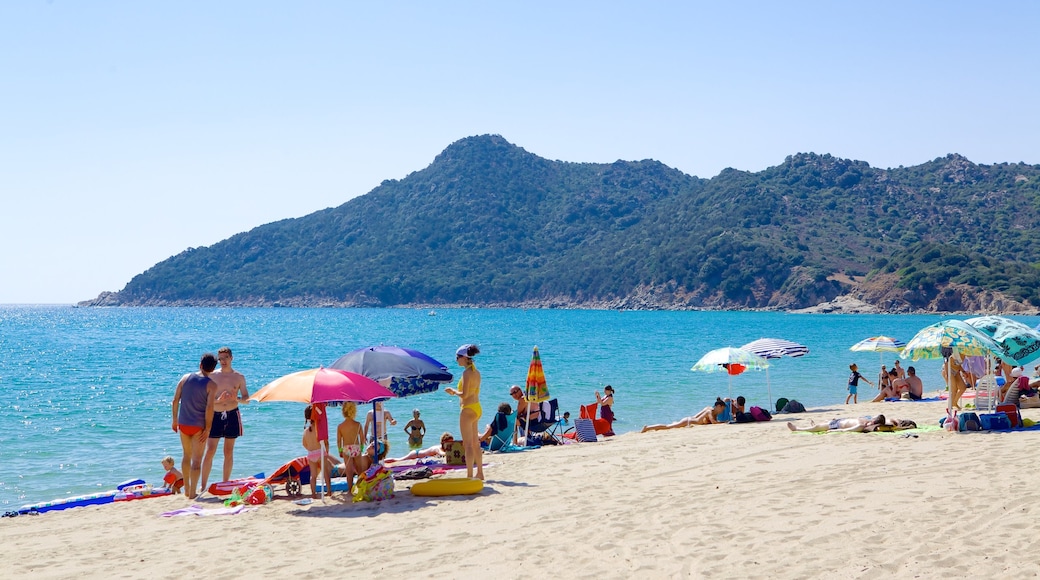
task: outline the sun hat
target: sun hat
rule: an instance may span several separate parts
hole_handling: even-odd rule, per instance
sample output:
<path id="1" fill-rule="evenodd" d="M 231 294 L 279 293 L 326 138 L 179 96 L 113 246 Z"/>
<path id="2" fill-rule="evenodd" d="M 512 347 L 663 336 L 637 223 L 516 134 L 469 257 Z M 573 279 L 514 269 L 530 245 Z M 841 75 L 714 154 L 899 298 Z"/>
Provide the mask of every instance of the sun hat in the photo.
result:
<path id="1" fill-rule="evenodd" d="M 1021 377 L 1022 373 L 1021 369 L 1016 367 L 1011 372 L 1011 377 L 1016 378 Z"/>
<path id="2" fill-rule="evenodd" d="M 470 357 L 469 352 L 473 346 L 472 344 L 465 344 L 461 346 L 456 350 L 456 356 L 461 356 Z"/>

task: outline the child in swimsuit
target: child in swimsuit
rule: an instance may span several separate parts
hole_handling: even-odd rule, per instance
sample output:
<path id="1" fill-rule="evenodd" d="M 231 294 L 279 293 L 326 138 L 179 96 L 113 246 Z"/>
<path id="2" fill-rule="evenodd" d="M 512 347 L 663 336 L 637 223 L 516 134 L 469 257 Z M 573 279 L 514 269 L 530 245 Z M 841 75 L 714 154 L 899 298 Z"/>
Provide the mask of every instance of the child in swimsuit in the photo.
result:
<path id="1" fill-rule="evenodd" d="M 310 483 L 312 491 L 312 498 L 318 498 L 316 485 L 318 475 L 321 471 L 324 463 L 324 453 L 321 448 L 321 444 L 318 438 L 317 427 L 312 419 L 312 414 L 313 410 L 312 405 L 307 405 L 304 411 L 304 415 L 306 421 L 302 439 L 302 445 L 307 451 L 307 458 L 310 469 Z M 326 489 L 331 491 L 330 473 L 325 469 Z"/>
<path id="2" fill-rule="evenodd" d="M 362 426 L 356 419 L 357 403 L 347 402 L 342 405 L 342 413 L 345 420 L 337 427 L 337 445 L 340 455 L 343 459 L 345 476 L 348 483 L 348 493 L 352 493 L 355 475 L 360 473 L 361 457 L 362 452 L 361 445 L 361 432 Z"/>
<path id="3" fill-rule="evenodd" d="M 410 450 L 418 450 L 422 448 L 424 435 L 426 430 L 424 422 L 420 418 L 420 411 L 417 409 L 413 409 L 413 420 L 409 421 L 403 429 L 408 436 L 408 445 Z"/>
<path id="4" fill-rule="evenodd" d="M 165 456 L 161 462 L 166 472 L 163 479 L 165 488 L 170 489 L 173 494 L 180 494 L 183 488 L 184 482 L 182 473 L 176 469 L 173 456 Z"/>

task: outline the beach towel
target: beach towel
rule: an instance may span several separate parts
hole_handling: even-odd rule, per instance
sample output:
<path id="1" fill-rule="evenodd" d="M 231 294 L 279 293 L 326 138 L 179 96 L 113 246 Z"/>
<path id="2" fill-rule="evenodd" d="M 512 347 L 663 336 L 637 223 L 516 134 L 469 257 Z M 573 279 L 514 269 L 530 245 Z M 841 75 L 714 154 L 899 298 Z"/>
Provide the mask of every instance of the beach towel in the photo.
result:
<path id="1" fill-rule="evenodd" d="M 162 513 L 160 517 L 173 517 L 189 515 L 205 516 L 224 515 L 235 515 L 258 509 L 259 508 L 242 505 L 233 507 L 219 508 L 204 508 L 198 505 L 192 505 L 190 507 Z"/>

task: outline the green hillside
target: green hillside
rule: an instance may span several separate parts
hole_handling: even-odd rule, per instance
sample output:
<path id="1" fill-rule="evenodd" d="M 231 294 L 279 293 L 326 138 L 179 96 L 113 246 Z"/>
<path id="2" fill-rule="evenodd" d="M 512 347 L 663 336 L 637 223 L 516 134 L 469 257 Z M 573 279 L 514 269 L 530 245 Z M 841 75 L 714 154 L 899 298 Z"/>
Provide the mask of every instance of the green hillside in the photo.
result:
<path id="1" fill-rule="evenodd" d="M 797 154 L 757 174 L 728 169 L 709 180 L 690 176 L 652 160 L 606 164 L 573 163 L 545 160 L 494 135 L 466 138 L 449 146 L 427 167 L 399 181 L 387 181 L 365 195 L 308 216 L 267 224 L 205 248 L 189 249 L 134 277 L 121 292 L 101 296 L 94 304 L 352 305 L 521 304 L 532 306 L 794 308 L 810 306 L 876 281 L 886 281 L 890 309 L 928 308 L 950 283 L 998 293 L 1011 299 L 1040 306 L 1040 252 L 1033 245 L 1040 222 L 1040 167 L 1022 164 L 976 165 L 955 154 L 915 167 L 884 170 L 827 155 Z"/>

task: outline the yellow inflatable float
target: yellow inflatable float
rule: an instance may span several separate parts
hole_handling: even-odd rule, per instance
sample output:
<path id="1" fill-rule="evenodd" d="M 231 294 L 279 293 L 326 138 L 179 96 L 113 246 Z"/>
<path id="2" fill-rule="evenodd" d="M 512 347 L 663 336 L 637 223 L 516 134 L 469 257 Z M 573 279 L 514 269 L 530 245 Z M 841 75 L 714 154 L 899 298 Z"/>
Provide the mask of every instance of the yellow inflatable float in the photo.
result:
<path id="1" fill-rule="evenodd" d="M 483 488 L 483 481 L 475 478 L 441 478 L 417 483 L 411 486 L 411 494 L 418 496 L 436 496 L 465 495 L 478 494 Z"/>

